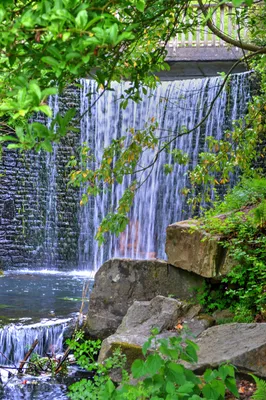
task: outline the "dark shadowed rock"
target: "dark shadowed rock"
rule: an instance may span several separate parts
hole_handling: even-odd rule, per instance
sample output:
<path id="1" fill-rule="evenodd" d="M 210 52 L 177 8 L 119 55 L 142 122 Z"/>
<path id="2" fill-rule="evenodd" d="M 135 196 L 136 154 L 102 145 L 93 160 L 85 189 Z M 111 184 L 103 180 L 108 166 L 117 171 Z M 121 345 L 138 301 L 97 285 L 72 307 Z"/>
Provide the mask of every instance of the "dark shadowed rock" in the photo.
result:
<path id="1" fill-rule="evenodd" d="M 204 279 L 194 274 L 176 268 L 160 260 L 142 260 L 120 259 L 111 259 L 102 265 L 95 277 L 95 283 L 90 298 L 87 325 L 88 333 L 93 337 L 104 338 L 114 333 L 120 324 L 129 307 L 136 301 L 148 301 L 158 295 L 166 296 L 171 295 L 182 300 L 188 300 L 192 298 L 193 294 L 193 288 L 201 287 L 204 281 Z"/>

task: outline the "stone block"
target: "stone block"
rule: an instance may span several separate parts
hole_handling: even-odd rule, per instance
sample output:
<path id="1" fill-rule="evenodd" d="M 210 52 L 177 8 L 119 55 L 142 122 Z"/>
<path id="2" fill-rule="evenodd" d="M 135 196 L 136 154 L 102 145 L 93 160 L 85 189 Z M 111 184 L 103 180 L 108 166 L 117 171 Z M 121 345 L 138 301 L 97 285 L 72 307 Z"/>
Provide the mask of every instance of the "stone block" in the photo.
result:
<path id="1" fill-rule="evenodd" d="M 233 266 L 233 263 L 227 255 L 227 250 L 220 245 L 220 236 L 211 236 L 210 234 L 198 230 L 198 221 L 194 220 L 186 220 L 172 224 L 167 227 L 166 252 L 168 258 L 168 262 L 176 267 L 195 273 L 203 277 L 210 278 L 219 278 L 227 274 Z"/>

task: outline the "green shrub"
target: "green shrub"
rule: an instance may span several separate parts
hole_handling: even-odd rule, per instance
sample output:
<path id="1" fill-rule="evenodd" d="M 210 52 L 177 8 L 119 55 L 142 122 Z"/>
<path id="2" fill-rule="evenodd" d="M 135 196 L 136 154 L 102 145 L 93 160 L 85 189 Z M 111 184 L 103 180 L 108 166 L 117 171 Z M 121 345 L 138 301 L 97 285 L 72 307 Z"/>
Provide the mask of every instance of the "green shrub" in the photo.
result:
<path id="1" fill-rule="evenodd" d="M 266 308 L 266 238 L 265 234 L 266 212 L 266 179 L 242 179 L 244 180 L 229 193 L 223 202 L 216 206 L 213 210 L 206 213 L 205 217 L 201 220 L 202 224 L 202 229 L 213 234 L 219 234 L 222 238 L 220 242 L 222 246 L 226 248 L 235 265 L 229 273 L 214 290 L 212 284 L 207 284 L 199 297 L 201 304 L 204 305 L 207 311 L 211 311 L 215 309 L 222 309 L 230 307 L 232 311 L 236 312 L 236 318 L 238 322 L 246 321 L 251 322 L 256 313 L 264 313 Z M 221 216 L 221 212 L 228 213 Z"/>
<path id="2" fill-rule="evenodd" d="M 73 400 L 83 400 L 87 399 L 100 400 L 143 400 L 147 399 L 154 400 L 220 400 L 224 399 L 227 388 L 235 397 L 239 397 L 236 385 L 234 367 L 227 364 L 222 365 L 216 370 L 207 369 L 202 377 L 198 377 L 189 369 L 179 363 L 181 360 L 190 363 L 197 362 L 197 354 L 198 346 L 193 342 L 187 338 L 177 337 L 172 337 L 168 339 L 156 339 L 157 330 L 154 330 L 151 337 L 143 346 L 142 351 L 144 356 L 144 360 L 137 359 L 132 363 L 131 371 L 133 378 L 138 381 L 134 384 L 130 383 L 129 376 L 123 369 L 123 361 L 121 364 L 121 353 L 117 352 L 114 356 L 106 360 L 104 364 L 97 365 L 97 370 L 94 379 L 89 381 L 84 379 L 70 387 L 70 398 Z M 123 378 L 121 384 L 117 387 L 112 381 L 109 375 L 113 368 L 122 368 L 122 374 Z M 152 353 L 148 350 L 153 349 Z"/>

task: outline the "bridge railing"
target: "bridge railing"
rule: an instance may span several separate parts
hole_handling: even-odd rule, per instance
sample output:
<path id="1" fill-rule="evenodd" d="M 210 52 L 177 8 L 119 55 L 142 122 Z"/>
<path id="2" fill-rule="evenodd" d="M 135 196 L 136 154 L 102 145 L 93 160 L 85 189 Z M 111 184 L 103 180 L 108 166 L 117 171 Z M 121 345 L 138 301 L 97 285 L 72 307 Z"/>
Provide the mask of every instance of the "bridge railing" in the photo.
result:
<path id="1" fill-rule="evenodd" d="M 200 48 L 205 47 L 224 47 L 228 44 L 212 33 L 206 25 L 201 23 L 204 17 L 202 11 L 198 5 L 193 5 L 192 8 L 193 19 L 198 22 L 198 27 L 190 32 L 177 34 L 175 38 L 171 39 L 168 43 L 167 47 L 172 50 L 170 51 L 175 54 L 175 49 L 181 48 L 192 47 Z M 212 4 L 208 5 L 208 9 L 213 9 L 211 18 L 213 23 L 220 31 L 233 38 L 237 39 L 240 33 L 241 39 L 247 38 L 248 32 L 247 27 L 243 24 L 239 26 L 235 8 L 230 3 L 226 3 L 217 8 L 217 5 Z M 192 23 L 192 17 L 190 16 L 186 22 L 189 24 L 191 18 Z M 240 14 L 238 18 L 242 18 Z"/>

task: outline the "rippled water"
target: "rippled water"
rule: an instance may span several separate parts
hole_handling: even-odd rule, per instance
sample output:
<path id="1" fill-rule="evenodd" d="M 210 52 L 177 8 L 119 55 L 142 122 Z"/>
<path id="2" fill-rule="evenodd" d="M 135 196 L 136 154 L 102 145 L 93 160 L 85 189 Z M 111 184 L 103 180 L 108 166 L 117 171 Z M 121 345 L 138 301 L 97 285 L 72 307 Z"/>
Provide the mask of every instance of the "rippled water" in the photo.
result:
<path id="1" fill-rule="evenodd" d="M 71 314 L 79 311 L 83 285 L 88 279 L 93 277 L 89 273 L 76 271 L 68 272 L 59 272 L 51 270 L 42 270 L 38 271 L 22 270 L 17 271 L 6 271 L 4 276 L 0 278 L 0 324 L 14 321 L 27 322 L 31 321 L 35 322 L 43 318 L 64 318 Z"/>
<path id="2" fill-rule="evenodd" d="M 35 399 L 60 400 L 67 399 L 67 384 L 75 379 L 76 370 L 72 370 L 72 378 L 68 376 L 67 381 L 58 381 L 49 377 L 43 377 L 37 378 L 23 375 L 22 377 L 12 376 L 13 370 L 8 371 L 8 366 L 16 366 L 36 338 L 39 340 L 39 347 L 35 348 L 38 354 L 43 355 L 51 348 L 56 351 L 62 351 L 64 332 L 76 316 L 80 308 L 83 286 L 88 283 L 91 288 L 93 281 L 92 277 L 89 273 L 76 271 L 68 272 L 61 272 L 50 270 L 39 270 L 35 271 L 25 270 L 11 270 L 5 272 L 4 276 L 0 278 L 0 366 L 0 373 L 3 387 L 0 391 L 0 400 L 28 400 Z M 85 301 L 85 312 L 89 302 Z"/>

